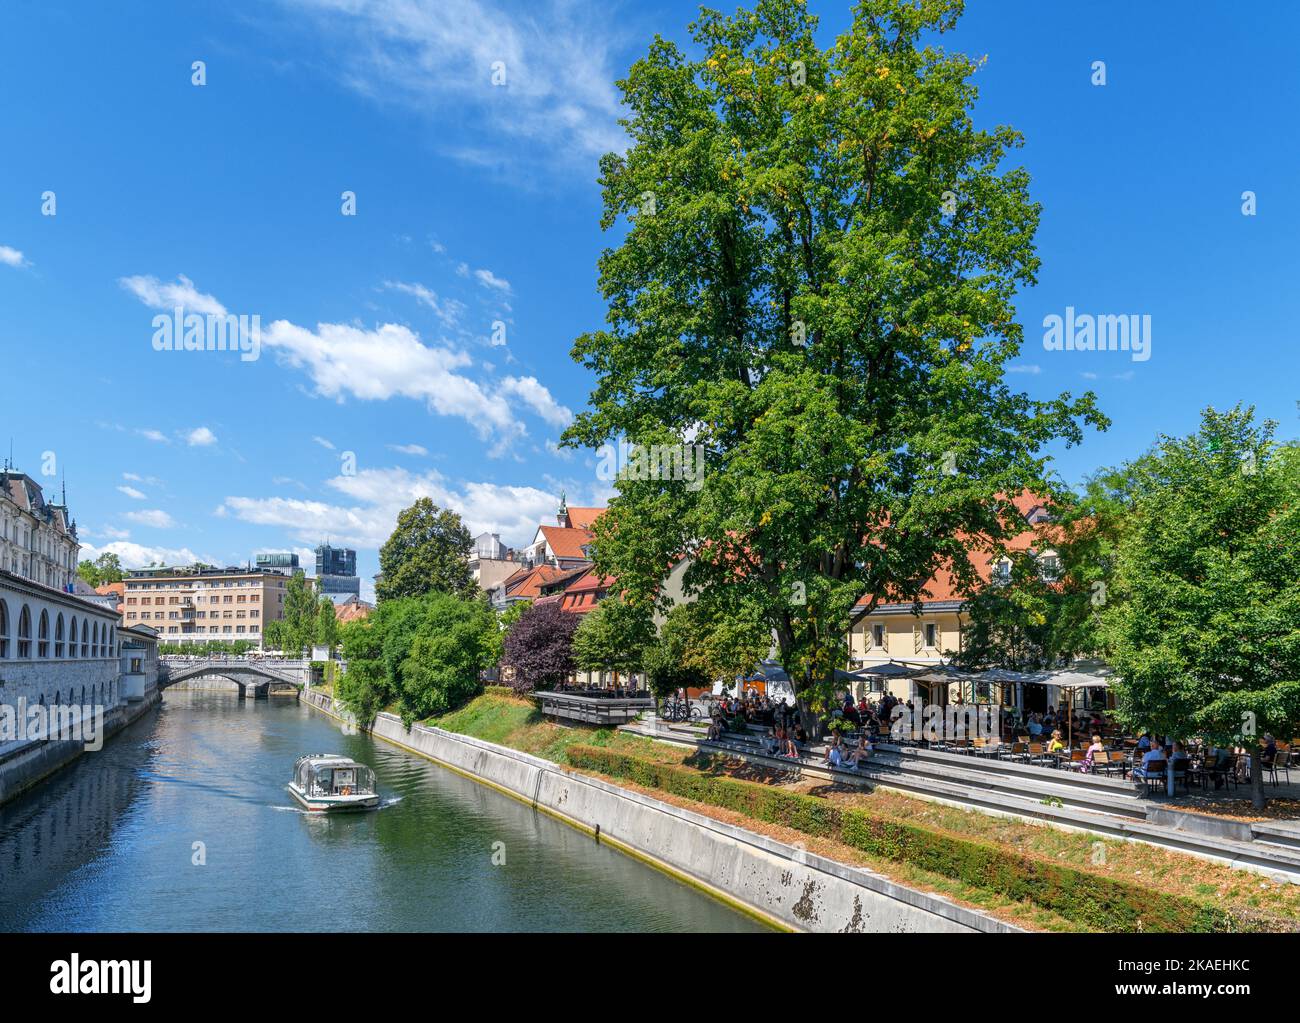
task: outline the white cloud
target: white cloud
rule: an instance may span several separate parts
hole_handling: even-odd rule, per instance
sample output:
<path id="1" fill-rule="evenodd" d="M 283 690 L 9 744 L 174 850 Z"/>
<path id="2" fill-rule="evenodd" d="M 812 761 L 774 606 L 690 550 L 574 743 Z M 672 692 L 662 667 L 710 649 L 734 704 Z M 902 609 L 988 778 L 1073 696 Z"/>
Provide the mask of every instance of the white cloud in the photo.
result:
<path id="1" fill-rule="evenodd" d="M 415 456 L 427 456 L 428 450 L 421 445 L 412 443 L 413 444 L 395 445 L 388 445 L 389 449 L 399 453 Z"/>
<path id="2" fill-rule="evenodd" d="M 474 271 L 474 275 L 482 286 L 508 294 L 512 291 L 511 286 L 508 281 L 498 277 L 490 270 L 485 268 Z"/>
<path id="3" fill-rule="evenodd" d="M 198 561 L 209 563 L 219 563 L 220 559 L 209 556 L 200 556 L 187 547 L 179 548 L 171 548 L 148 546 L 122 540 L 118 540 L 99 547 L 87 544 L 82 544 L 79 558 L 93 560 L 104 553 L 116 553 L 124 568 L 140 568 L 159 563 L 170 566 L 190 565 Z"/>
<path id="4" fill-rule="evenodd" d="M 288 364 L 308 372 L 318 394 L 341 401 L 348 396 L 364 400 L 385 400 L 397 396 L 423 401 L 432 413 L 463 418 L 485 439 L 495 434 L 503 444 L 527 432 L 514 416 L 508 403 L 459 371 L 473 362 L 466 353 L 427 346 L 408 327 L 388 323 L 371 330 L 351 325 L 320 323 L 314 331 L 279 319 L 263 332 L 263 347 L 273 350 Z"/>
<path id="5" fill-rule="evenodd" d="M 431 413 L 464 419 L 483 440 L 493 439 L 492 455 L 499 455 L 528 431 L 515 413 L 515 400 L 553 426 L 565 426 L 573 419 L 570 410 L 558 404 L 536 377 L 507 377 L 498 383 L 476 380 L 462 372 L 474 364 L 468 353 L 445 346 L 426 345 L 408 326 L 390 323 L 368 328 L 355 324 L 317 323 L 315 330 L 278 319 L 262 332 L 262 348 L 274 351 L 281 362 L 308 373 L 318 395 L 342 402 L 349 397 L 373 402 L 399 397 L 423 401 Z M 215 310 L 225 309 L 213 296 L 200 294 L 189 279 L 182 276 L 178 285 L 164 285 L 150 277 L 122 278 L 124 284 L 146 303 L 166 309 L 167 303 L 199 300 Z M 218 440 L 208 427 L 198 427 L 183 435 L 189 446 L 209 446 Z M 141 435 L 160 443 L 169 440 L 158 430 L 137 430 Z M 312 439 L 332 451 L 331 441 L 319 436 Z M 482 270 L 498 287 L 509 284 Z"/>
<path id="6" fill-rule="evenodd" d="M 171 516 L 166 511 L 159 509 L 148 509 L 126 513 L 124 517 L 130 521 L 139 525 L 162 529 L 174 527 L 175 523 Z"/>
<path id="7" fill-rule="evenodd" d="M 1041 367 L 1036 364 L 1018 364 L 1016 365 L 1010 365 L 1006 367 L 1006 371 L 1010 373 L 1037 375 L 1041 373 Z"/>
<path id="8" fill-rule="evenodd" d="M 469 164 L 501 168 L 543 160 L 592 167 L 596 156 L 626 147 L 626 137 L 617 124 L 621 106 L 611 56 L 611 20 L 598 5 L 567 0 L 536 0 L 516 14 L 486 0 L 282 0 L 287 6 L 316 15 L 315 21 L 334 48 L 340 81 L 376 102 L 398 104 L 426 115 L 453 114 L 459 130 L 439 133 L 444 152 Z M 494 69 L 504 69 L 505 84 L 493 84 Z"/>
<path id="9" fill-rule="evenodd" d="M 318 435 L 314 435 L 312 439 L 314 442 L 330 451 L 336 450 L 334 443 L 327 439 Z"/>
<path id="10" fill-rule="evenodd" d="M 454 299 L 442 299 L 424 284 L 390 281 L 384 281 L 384 287 L 390 290 L 395 290 L 413 297 L 421 304 L 432 310 L 445 327 L 451 328 L 457 325 L 466 308 L 464 304 Z"/>
<path id="11" fill-rule="evenodd" d="M 130 531 L 107 525 L 101 529 L 102 534 L 113 540 L 125 540 L 130 538 Z"/>
<path id="12" fill-rule="evenodd" d="M 337 504 L 321 501 L 284 498 L 227 497 L 222 507 L 242 521 L 290 530 L 302 543 L 316 543 L 323 534 L 343 543 L 371 549 L 379 548 L 395 527 L 398 513 L 420 497 L 429 497 L 438 505 L 459 512 L 472 534 L 487 531 L 500 533 L 506 542 L 519 546 L 531 540 L 538 522 L 551 517 L 558 503 L 556 495 L 533 487 L 470 482 L 455 488 L 438 472 L 413 473 L 401 468 L 366 469 L 353 476 L 338 476 L 327 482 L 350 502 Z"/>
<path id="13" fill-rule="evenodd" d="M 116 489 L 121 493 L 130 498 L 138 500 L 145 500 L 147 495 L 133 487 L 125 485 L 119 485 Z"/>
<path id="14" fill-rule="evenodd" d="M 11 267 L 18 268 L 27 265 L 27 261 L 21 251 L 8 246 L 0 245 L 0 264 Z"/>
<path id="15" fill-rule="evenodd" d="M 573 420 L 573 414 L 568 408 L 558 404 L 547 389 L 534 376 L 519 378 L 510 376 L 502 380 L 500 387 L 501 393 L 516 396 L 549 424 L 562 429 L 568 426 Z"/>
<path id="16" fill-rule="evenodd" d="M 155 429 L 137 429 L 136 432 L 140 435 L 152 441 L 162 443 L 169 443 L 168 437 L 160 431 Z"/>
<path id="17" fill-rule="evenodd" d="M 166 283 L 150 275 L 139 275 L 120 278 L 119 284 L 136 296 L 142 303 L 151 308 L 170 312 L 180 306 L 188 312 L 204 315 L 226 315 L 226 308 L 212 295 L 199 292 L 190 279 L 181 273 L 176 282 Z"/>

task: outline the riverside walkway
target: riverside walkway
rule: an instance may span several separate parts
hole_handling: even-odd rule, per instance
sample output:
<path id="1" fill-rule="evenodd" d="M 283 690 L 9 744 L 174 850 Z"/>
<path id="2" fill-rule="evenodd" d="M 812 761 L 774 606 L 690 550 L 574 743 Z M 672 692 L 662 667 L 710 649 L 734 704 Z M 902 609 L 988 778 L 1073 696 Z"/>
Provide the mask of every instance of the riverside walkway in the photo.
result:
<path id="1" fill-rule="evenodd" d="M 726 733 L 718 740 L 709 741 L 703 726 L 669 722 L 648 714 L 638 722 L 622 727 L 627 732 L 734 758 L 790 777 L 823 779 L 836 785 L 869 789 L 876 786 L 983 812 L 1026 819 L 1125 841 L 1139 841 L 1225 863 L 1300 884 L 1300 825 L 1289 822 L 1246 822 L 1192 813 L 1173 802 L 1140 798 L 1132 784 L 1119 779 L 882 742 L 857 772 L 834 769 L 825 763 L 825 746 L 812 745 L 798 761 L 766 754 L 760 743 L 760 732 Z"/>

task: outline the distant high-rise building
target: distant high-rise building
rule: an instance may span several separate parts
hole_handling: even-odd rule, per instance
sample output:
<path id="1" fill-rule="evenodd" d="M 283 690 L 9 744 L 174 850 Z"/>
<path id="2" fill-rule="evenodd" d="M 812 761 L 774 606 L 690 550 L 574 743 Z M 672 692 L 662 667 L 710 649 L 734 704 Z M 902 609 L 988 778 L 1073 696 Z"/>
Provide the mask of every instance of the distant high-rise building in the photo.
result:
<path id="1" fill-rule="evenodd" d="M 300 567 L 299 555 L 295 553 L 280 553 L 264 553 L 256 555 L 256 564 L 258 568 L 276 571 L 291 575 L 298 571 Z"/>
<path id="2" fill-rule="evenodd" d="M 316 547 L 316 571 L 318 592 L 338 602 L 348 596 L 360 597 L 360 580 L 356 573 L 356 550 L 331 547 L 328 543 Z"/>
<path id="3" fill-rule="evenodd" d="M 322 544 L 316 548 L 316 572 L 317 576 L 333 575 L 338 576 L 356 576 L 356 554 L 355 550 L 332 547 L 328 544 Z"/>

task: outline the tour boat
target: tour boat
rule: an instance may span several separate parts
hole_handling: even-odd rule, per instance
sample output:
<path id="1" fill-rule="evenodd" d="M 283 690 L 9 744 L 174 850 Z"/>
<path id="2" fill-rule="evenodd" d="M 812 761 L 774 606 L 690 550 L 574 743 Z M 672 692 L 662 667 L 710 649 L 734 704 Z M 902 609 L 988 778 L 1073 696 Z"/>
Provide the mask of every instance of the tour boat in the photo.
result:
<path id="1" fill-rule="evenodd" d="M 288 786 L 290 793 L 308 810 L 314 812 L 329 812 L 370 809 L 379 806 L 379 797 L 375 785 L 374 773 L 371 768 L 338 754 L 317 754 L 303 755 L 295 761 L 293 779 Z"/>

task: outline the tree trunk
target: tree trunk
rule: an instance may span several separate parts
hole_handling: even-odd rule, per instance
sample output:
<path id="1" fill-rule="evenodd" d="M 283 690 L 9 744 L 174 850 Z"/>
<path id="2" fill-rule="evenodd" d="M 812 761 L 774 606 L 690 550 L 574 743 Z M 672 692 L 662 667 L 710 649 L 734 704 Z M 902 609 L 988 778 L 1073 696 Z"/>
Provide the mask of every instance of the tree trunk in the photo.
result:
<path id="1" fill-rule="evenodd" d="M 1250 752 L 1250 788 L 1253 807 L 1257 810 L 1261 810 L 1265 808 L 1267 802 L 1264 794 L 1263 783 L 1263 767 L 1260 754 L 1261 750 L 1257 748 Z"/>

